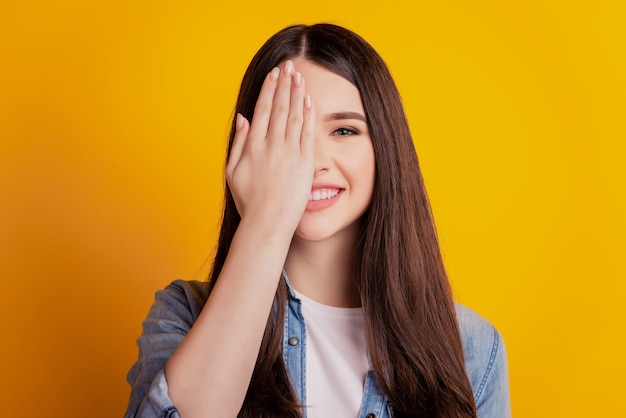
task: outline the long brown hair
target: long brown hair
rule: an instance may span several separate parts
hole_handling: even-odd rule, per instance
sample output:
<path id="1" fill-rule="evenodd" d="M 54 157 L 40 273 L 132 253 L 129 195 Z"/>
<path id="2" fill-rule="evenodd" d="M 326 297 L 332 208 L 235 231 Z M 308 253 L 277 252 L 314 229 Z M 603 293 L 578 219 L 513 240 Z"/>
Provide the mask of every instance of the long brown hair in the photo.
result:
<path id="1" fill-rule="evenodd" d="M 243 78 L 235 110 L 251 120 L 255 104 L 266 74 L 281 61 L 301 56 L 326 68 L 353 83 L 360 92 L 374 149 L 376 168 L 374 192 L 370 207 L 363 216 L 362 229 L 355 252 L 354 270 L 363 308 L 368 351 L 378 383 L 389 399 L 396 417 L 477 417 L 472 390 L 465 370 L 462 342 L 448 279 L 443 264 L 433 220 L 418 161 L 399 93 L 384 61 L 366 41 L 347 29 L 329 24 L 319 24 L 311 26 L 298 25 L 287 27 L 270 38 L 254 56 Z M 268 321 L 255 368 L 239 417 L 302 417 L 301 409 L 282 356 L 283 325 L 287 300 L 286 283 L 281 279 L 273 308 Z M 226 185 L 224 212 L 216 255 L 209 280 L 211 290 L 218 278 L 240 219 L 230 191 Z M 228 145 L 230 150 L 235 131 L 234 120 Z"/>

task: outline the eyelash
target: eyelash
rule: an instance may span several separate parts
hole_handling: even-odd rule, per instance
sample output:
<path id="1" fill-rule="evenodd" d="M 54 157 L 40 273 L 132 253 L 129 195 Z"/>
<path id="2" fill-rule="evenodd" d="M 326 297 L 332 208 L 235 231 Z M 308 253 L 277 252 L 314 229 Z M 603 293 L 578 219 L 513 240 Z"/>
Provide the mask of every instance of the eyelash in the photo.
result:
<path id="1" fill-rule="evenodd" d="M 333 133 L 333 135 L 342 136 L 355 135 L 359 135 L 360 133 L 359 131 L 353 128 L 343 127 L 336 129 Z M 339 133 L 342 132 L 344 133 Z"/>

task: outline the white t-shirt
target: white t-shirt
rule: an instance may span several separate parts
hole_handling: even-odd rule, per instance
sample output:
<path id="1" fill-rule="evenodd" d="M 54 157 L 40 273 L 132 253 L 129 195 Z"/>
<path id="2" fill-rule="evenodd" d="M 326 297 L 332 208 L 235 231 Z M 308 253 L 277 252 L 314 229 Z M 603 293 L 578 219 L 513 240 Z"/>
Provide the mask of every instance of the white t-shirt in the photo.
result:
<path id="1" fill-rule="evenodd" d="M 362 401 L 365 379 L 370 366 L 367 353 L 362 308 L 343 308 L 324 305 L 296 292 L 297 297 L 301 300 L 306 330 L 306 405 L 308 418 L 354 418 L 358 417 Z"/>

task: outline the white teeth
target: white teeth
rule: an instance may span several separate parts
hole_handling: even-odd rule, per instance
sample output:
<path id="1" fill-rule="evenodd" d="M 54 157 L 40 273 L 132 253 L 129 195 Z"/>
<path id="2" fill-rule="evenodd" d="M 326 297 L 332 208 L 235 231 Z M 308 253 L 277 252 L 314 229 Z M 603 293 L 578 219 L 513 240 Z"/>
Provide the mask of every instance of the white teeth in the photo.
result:
<path id="1" fill-rule="evenodd" d="M 319 200 L 323 200 L 332 198 L 338 195 L 340 190 L 336 189 L 322 189 L 320 190 L 316 190 L 311 192 L 309 198 L 309 200 L 315 201 Z"/>

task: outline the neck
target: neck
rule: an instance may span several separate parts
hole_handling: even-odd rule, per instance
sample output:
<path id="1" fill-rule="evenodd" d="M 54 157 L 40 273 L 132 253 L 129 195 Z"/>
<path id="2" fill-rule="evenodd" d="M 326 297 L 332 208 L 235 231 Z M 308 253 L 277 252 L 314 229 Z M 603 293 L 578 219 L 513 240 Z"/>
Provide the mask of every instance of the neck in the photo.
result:
<path id="1" fill-rule="evenodd" d="M 342 231 L 343 233 L 321 241 L 308 241 L 295 236 L 292 241 L 285 265 L 286 270 L 291 284 L 295 290 L 316 301 L 326 305 L 342 307 L 361 307 L 360 299 L 353 274 L 353 267 L 354 248 L 358 229 L 353 231 Z"/>

